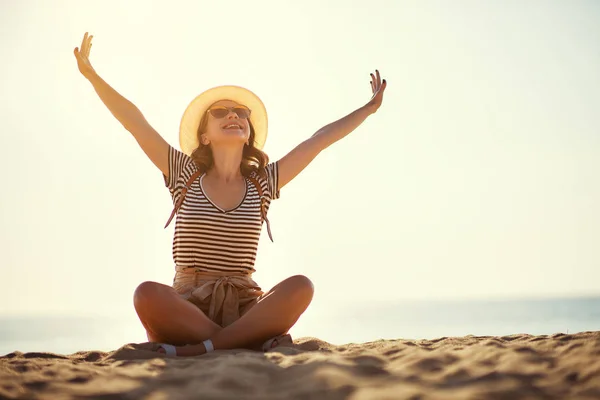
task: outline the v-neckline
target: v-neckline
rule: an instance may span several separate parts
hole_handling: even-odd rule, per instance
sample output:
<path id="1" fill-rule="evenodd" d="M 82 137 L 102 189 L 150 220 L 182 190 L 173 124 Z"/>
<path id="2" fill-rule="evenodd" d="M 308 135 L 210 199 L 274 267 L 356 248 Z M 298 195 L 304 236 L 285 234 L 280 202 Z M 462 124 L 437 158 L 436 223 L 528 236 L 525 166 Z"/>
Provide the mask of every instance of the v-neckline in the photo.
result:
<path id="1" fill-rule="evenodd" d="M 211 200 L 203 186 L 203 179 L 206 175 L 206 173 L 203 173 L 199 180 L 199 185 L 204 197 L 206 198 L 209 203 L 219 211 L 225 214 L 230 213 L 238 209 L 244 202 L 247 196 L 248 192 L 248 182 L 246 177 L 244 177 L 245 189 L 244 195 L 242 199 L 238 205 L 231 209 L 225 210 L 221 207 Z"/>

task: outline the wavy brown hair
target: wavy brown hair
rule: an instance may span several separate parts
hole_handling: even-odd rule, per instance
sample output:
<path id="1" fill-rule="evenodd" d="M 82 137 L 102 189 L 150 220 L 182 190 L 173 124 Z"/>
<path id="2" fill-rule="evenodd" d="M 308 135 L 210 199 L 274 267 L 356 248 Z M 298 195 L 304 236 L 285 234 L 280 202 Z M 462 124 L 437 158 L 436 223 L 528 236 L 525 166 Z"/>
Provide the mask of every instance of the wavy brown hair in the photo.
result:
<path id="1" fill-rule="evenodd" d="M 254 128 L 249 119 L 248 120 L 250 131 L 249 144 L 244 144 L 242 159 L 240 166 L 240 171 L 242 175 L 248 177 L 253 170 L 262 177 L 266 178 L 265 166 L 269 163 L 269 158 L 267 154 L 254 146 L 255 132 Z M 192 152 L 191 157 L 198 167 L 203 173 L 209 170 L 214 164 L 212 150 L 209 145 L 202 144 L 200 136 L 205 132 L 208 122 L 208 113 L 204 113 L 198 128 L 197 135 L 199 146 Z"/>

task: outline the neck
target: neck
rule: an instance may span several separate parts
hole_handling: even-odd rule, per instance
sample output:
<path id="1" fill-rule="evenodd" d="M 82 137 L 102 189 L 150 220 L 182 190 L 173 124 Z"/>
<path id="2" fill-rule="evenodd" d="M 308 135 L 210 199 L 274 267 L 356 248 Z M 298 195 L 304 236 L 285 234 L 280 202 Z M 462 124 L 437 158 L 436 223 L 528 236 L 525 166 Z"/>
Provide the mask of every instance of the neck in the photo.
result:
<path id="1" fill-rule="evenodd" d="M 236 180 L 242 177 L 240 169 L 243 153 L 243 147 L 236 146 L 235 148 L 231 147 L 226 148 L 212 147 L 213 162 L 213 166 L 206 172 L 207 176 L 223 182 L 225 183 Z"/>

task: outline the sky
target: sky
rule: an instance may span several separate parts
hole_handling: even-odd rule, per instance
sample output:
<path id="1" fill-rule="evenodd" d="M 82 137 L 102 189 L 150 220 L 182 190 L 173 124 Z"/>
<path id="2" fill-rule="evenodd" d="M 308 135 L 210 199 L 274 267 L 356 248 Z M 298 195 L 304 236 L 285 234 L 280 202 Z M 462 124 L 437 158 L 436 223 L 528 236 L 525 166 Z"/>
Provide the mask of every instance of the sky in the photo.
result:
<path id="1" fill-rule="evenodd" d="M 305 274 L 317 289 L 309 312 L 405 299 L 498 298 L 599 295 L 600 289 L 600 4 L 594 1 L 315 1 L 147 1 L 5 1 L 0 2 L 0 145 L 3 150 L 0 167 L 4 173 L 0 212 L 0 315 L 51 314 L 133 315 L 132 293 L 143 280 L 171 284 L 175 272 L 170 249 L 174 226 L 162 229 L 173 207 L 160 172 L 146 157 L 130 134 L 115 120 L 79 72 L 72 52 L 87 31 L 94 35 L 90 61 L 102 78 L 140 108 L 150 123 L 171 145 L 178 147 L 178 125 L 185 107 L 197 94 L 215 85 L 233 84 L 247 87 L 260 96 L 269 112 L 269 134 L 265 150 L 274 161 L 322 127 L 370 101 L 369 73 L 377 67 L 388 83 L 382 107 L 351 134 L 321 153 L 296 179 L 284 187 L 269 213 L 275 243 L 263 231 L 254 278 L 266 290 L 292 274 Z"/>

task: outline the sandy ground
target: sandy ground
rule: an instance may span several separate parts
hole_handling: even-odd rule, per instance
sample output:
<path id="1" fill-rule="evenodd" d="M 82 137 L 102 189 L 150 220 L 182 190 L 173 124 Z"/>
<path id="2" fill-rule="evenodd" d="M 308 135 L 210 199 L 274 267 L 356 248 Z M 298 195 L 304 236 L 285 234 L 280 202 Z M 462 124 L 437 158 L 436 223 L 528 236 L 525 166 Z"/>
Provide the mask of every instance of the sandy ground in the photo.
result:
<path id="1" fill-rule="evenodd" d="M 516 335 L 500 337 L 454 337 L 431 340 L 390 340 L 335 346 L 314 338 L 296 339 L 292 347 L 279 347 L 267 353 L 238 350 L 218 351 L 208 355 L 186 358 L 167 358 L 145 350 L 145 344 L 129 344 L 112 352 L 84 351 L 69 355 L 13 352 L 0 358 L 0 399 L 249 399 L 574 399 L 600 399 L 600 331 L 574 334 L 557 334 L 548 336 Z"/>

